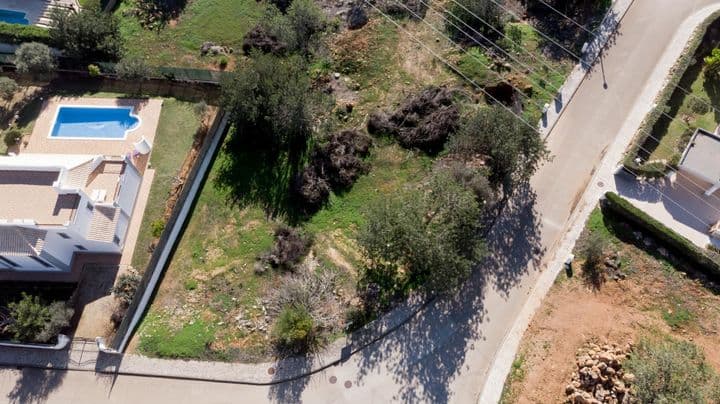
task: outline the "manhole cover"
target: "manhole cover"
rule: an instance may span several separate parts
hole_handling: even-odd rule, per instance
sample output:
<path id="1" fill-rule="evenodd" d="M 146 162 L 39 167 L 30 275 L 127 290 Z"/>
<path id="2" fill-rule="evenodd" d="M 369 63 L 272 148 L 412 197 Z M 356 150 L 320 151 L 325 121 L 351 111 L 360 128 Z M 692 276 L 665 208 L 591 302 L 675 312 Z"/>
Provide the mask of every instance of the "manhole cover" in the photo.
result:
<path id="1" fill-rule="evenodd" d="M 352 382 L 350 381 L 345 381 L 344 385 L 346 389 L 347 388 L 350 388 L 352 386 Z"/>
<path id="2" fill-rule="evenodd" d="M 332 375 L 329 379 L 329 381 L 331 384 L 335 384 L 337 381 L 337 377 L 333 376 Z"/>
<path id="3" fill-rule="evenodd" d="M 270 367 L 269 369 L 268 367 L 267 373 L 270 375 L 274 375 L 276 371 L 274 367 Z"/>
<path id="4" fill-rule="evenodd" d="M 598 181 L 597 185 L 602 188 L 605 185 L 603 181 Z"/>

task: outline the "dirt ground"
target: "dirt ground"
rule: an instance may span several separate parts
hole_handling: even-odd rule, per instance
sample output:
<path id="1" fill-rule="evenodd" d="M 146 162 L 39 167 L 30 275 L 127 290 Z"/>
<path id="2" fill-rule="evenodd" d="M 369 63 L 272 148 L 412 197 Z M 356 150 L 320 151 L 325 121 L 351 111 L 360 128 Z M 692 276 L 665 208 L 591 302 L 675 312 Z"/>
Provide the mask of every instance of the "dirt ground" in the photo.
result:
<path id="1" fill-rule="evenodd" d="M 575 367 L 575 353 L 587 341 L 624 344 L 629 341 L 637 341 L 646 333 L 659 331 L 694 343 L 704 350 L 707 360 L 716 370 L 720 370 L 720 351 L 716 348 L 720 342 L 720 296 L 712 292 L 716 285 L 700 279 L 692 279 L 682 271 L 682 265 L 671 265 L 663 256 L 667 252 L 661 248 L 649 247 L 652 256 L 635 245 L 614 240 L 613 248 L 618 251 L 623 259 L 622 271 L 628 275 L 624 280 L 608 280 L 597 290 L 583 280 L 581 262 L 574 262 L 575 274 L 570 278 L 562 272 L 525 334 L 510 377 L 507 382 L 503 402 L 520 403 L 542 403 L 561 402 L 565 400 L 564 388 L 569 382 Z M 638 240 L 637 244 L 644 246 L 644 241 Z"/>

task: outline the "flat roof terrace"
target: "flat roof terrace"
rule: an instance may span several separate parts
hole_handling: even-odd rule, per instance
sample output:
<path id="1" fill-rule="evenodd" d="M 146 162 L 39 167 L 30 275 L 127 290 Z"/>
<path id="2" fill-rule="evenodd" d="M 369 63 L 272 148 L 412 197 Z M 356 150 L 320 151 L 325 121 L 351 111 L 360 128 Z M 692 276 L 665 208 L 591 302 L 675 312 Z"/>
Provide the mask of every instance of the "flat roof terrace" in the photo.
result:
<path id="1" fill-rule="evenodd" d="M 63 225 L 72 219 L 77 209 L 80 197 L 76 194 L 60 195 L 52 188 L 53 182 L 57 180 L 59 175 L 59 171 L 28 171 L 0 170 L 0 219 L 10 222 L 17 220 L 34 220 L 37 224 L 46 225 Z"/>
<path id="2" fill-rule="evenodd" d="M 690 140 L 686 148 L 680 161 L 680 167 L 684 168 L 705 179 L 710 183 L 714 183 L 720 180 L 720 137 L 703 129 L 698 128 Z"/>

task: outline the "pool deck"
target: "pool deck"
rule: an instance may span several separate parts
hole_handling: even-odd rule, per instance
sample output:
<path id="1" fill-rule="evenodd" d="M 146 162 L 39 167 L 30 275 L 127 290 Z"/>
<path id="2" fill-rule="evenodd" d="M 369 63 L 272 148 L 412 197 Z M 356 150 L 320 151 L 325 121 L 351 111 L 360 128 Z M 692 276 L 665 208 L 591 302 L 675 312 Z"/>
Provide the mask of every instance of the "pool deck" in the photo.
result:
<path id="1" fill-rule="evenodd" d="M 23 12 L 27 13 L 25 17 L 31 24 L 38 24 L 43 25 L 43 16 L 48 14 L 49 10 L 53 5 L 57 5 L 79 9 L 79 3 L 75 0 L 54 0 L 50 1 L 44 0 L 0 0 L 0 9 L 4 9 Z"/>
<path id="2" fill-rule="evenodd" d="M 21 145 L 19 153 L 87 154 L 92 155 L 123 156 L 134 151 L 133 144 L 143 137 L 153 145 L 163 101 L 159 99 L 113 99 L 80 97 L 76 98 L 66 97 L 52 97 L 44 102 L 42 109 L 37 119 L 31 135 L 23 139 L 28 145 Z M 57 111 L 60 105 L 87 106 L 128 106 L 133 107 L 133 113 L 141 118 L 140 127 L 128 132 L 125 139 L 73 139 L 49 138 Z M 146 162 L 138 161 L 136 165 L 140 171 L 144 172 Z"/>

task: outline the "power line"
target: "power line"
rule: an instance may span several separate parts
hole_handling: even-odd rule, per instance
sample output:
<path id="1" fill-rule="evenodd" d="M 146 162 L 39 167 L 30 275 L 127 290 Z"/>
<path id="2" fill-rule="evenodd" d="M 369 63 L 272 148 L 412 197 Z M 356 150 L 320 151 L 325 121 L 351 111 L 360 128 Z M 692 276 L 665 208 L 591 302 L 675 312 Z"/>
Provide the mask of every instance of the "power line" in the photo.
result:
<path id="1" fill-rule="evenodd" d="M 367 4 L 374 9 L 401 31 L 407 35 L 426 50 L 429 53 L 477 88 L 503 108 L 509 112 L 531 129 L 541 135 L 542 135 L 537 129 L 523 118 L 516 114 L 504 104 L 490 94 L 473 80 L 469 78 L 456 67 L 451 64 L 441 56 L 399 24 L 389 16 L 368 0 L 362 0 Z"/>
<path id="2" fill-rule="evenodd" d="M 444 21 L 450 24 L 464 34 L 469 39 L 478 45 L 489 51 L 488 47 L 477 40 L 471 35 L 467 33 L 453 22 L 448 19 L 445 15 L 449 14 L 455 19 L 460 22 L 489 43 L 526 69 L 535 74 L 538 74 L 533 68 L 520 61 L 513 56 L 499 45 L 492 41 L 469 25 L 450 11 L 442 7 L 438 7 L 444 11 L 439 11 L 433 8 L 422 0 L 418 0 L 429 9 L 439 14 Z M 555 97 L 555 93 L 550 92 L 535 82 L 526 74 L 526 77 L 534 84 L 538 85 L 541 89 L 544 92 L 552 98 Z M 553 87 L 551 83 L 551 87 L 555 92 L 559 91 L 559 87 Z M 458 43 L 450 41 L 458 46 L 460 46 Z M 519 70 L 516 67 L 515 70 Z"/>
<path id="3" fill-rule="evenodd" d="M 517 93 L 521 94 L 524 98 L 532 103 L 541 110 L 545 107 L 536 101 L 513 85 L 499 73 L 491 69 L 489 65 L 483 63 L 481 59 L 471 54 L 456 43 L 448 36 L 424 19 L 399 0 L 394 0 L 409 12 L 417 19 L 447 40 L 449 42 L 454 45 L 464 53 L 468 55 L 497 75 L 501 80 L 516 90 Z M 467 35 L 463 30 L 462 32 Z"/>

